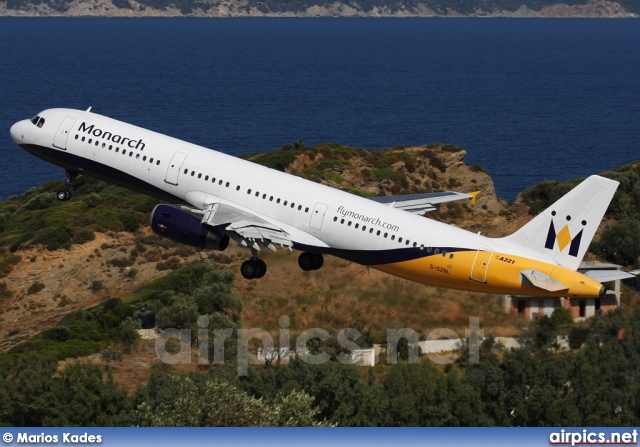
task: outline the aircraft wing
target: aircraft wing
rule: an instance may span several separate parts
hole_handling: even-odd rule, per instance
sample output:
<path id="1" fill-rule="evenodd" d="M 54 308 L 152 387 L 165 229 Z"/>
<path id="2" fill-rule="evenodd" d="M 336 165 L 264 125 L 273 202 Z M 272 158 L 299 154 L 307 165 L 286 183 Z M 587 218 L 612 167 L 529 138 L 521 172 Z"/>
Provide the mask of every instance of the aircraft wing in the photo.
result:
<path id="1" fill-rule="evenodd" d="M 396 196 L 384 196 L 371 198 L 371 200 L 384 204 L 388 204 L 391 207 L 399 209 L 416 214 L 422 214 L 426 212 L 435 210 L 434 204 L 465 199 L 471 199 L 475 204 L 475 198 L 481 191 L 477 191 L 468 194 L 452 191 L 419 194 L 415 194 Z"/>
<path id="2" fill-rule="evenodd" d="M 188 209 L 189 212 L 194 213 L 203 214 L 202 223 L 210 226 L 219 227 L 223 227 L 228 232 L 234 232 L 230 236 L 242 245 L 259 250 L 258 241 L 273 251 L 277 250 L 273 244 L 277 244 L 291 248 L 293 244 L 293 240 L 287 231 L 251 213 L 227 204 L 215 203 L 207 206 L 203 211 L 198 210 Z"/>

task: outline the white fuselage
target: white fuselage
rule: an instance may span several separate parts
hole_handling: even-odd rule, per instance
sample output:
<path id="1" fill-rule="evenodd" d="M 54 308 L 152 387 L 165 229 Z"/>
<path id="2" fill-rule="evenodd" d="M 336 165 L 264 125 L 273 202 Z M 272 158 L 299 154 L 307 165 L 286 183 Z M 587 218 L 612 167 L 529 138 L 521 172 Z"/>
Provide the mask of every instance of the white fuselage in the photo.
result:
<path id="1" fill-rule="evenodd" d="M 15 141 L 33 154 L 67 169 L 73 169 L 166 199 L 201 209 L 212 203 L 223 203 L 248 212 L 283 229 L 291 236 L 295 248 L 333 254 L 403 277 L 420 282 L 454 288 L 489 292 L 542 295 L 551 295 L 534 288 L 523 286 L 510 267 L 516 262 L 521 270 L 526 262 L 539 270 L 558 273 L 562 268 L 550 259 L 532 251 L 508 245 L 499 239 L 492 239 L 363 198 L 209 149 L 90 112 L 67 109 L 49 109 L 38 114 L 45 122 L 40 128 L 27 120 L 15 124 L 11 132 Z M 598 287 L 589 283 L 589 290 Z"/>

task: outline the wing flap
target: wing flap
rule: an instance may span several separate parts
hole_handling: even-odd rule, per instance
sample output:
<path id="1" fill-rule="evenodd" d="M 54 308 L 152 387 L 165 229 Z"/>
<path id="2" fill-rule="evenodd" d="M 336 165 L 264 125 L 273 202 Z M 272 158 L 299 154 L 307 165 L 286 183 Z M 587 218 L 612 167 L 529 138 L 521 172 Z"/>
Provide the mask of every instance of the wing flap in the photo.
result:
<path id="1" fill-rule="evenodd" d="M 232 206 L 221 203 L 213 203 L 205 208 L 203 211 L 202 223 L 211 226 L 222 226 L 227 230 L 235 233 L 239 236 L 235 239 L 243 245 L 252 247 L 257 250 L 260 250 L 255 242 L 261 242 L 270 249 L 275 251 L 273 244 L 277 244 L 291 248 L 294 242 L 288 232 L 278 226 L 271 223 L 251 213 Z"/>

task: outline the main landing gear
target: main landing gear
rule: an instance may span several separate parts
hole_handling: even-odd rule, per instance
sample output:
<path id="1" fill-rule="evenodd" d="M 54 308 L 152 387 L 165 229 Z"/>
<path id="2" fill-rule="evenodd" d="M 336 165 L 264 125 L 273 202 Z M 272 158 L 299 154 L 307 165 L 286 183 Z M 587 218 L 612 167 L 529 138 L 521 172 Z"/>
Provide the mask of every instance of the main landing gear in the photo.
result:
<path id="1" fill-rule="evenodd" d="M 267 268 L 265 262 L 257 258 L 257 254 L 254 254 L 254 257 L 242 263 L 240 270 L 242 276 L 246 279 L 256 279 L 261 278 L 266 274 Z M 307 271 L 316 270 L 322 267 L 324 259 L 322 254 L 303 252 L 298 259 L 298 263 L 301 269 Z"/>
<path id="2" fill-rule="evenodd" d="M 324 260 L 323 255 L 316 253 L 304 252 L 300 254 L 298 260 L 298 264 L 302 270 L 307 271 L 316 270 L 322 267 Z"/>
<path id="3" fill-rule="evenodd" d="M 66 173 L 67 177 L 66 184 L 66 189 L 59 191 L 56 193 L 58 200 L 63 201 L 68 201 L 71 197 L 71 190 L 73 186 L 73 183 L 78 176 L 78 172 L 69 170 L 67 170 Z"/>
<path id="4" fill-rule="evenodd" d="M 266 274 L 267 268 L 265 262 L 257 258 L 253 258 L 242 263 L 240 270 L 242 275 L 246 279 L 255 279 L 262 278 Z"/>

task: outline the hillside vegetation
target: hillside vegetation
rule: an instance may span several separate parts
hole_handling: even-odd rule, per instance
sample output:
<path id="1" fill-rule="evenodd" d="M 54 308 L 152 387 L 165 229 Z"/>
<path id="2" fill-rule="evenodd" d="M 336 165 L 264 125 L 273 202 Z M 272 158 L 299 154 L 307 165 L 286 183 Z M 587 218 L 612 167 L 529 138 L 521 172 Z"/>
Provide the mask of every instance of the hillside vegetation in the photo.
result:
<path id="1" fill-rule="evenodd" d="M 263 282 L 234 280 L 239 264 L 248 253 L 232 246 L 225 252 L 199 252 L 150 234 L 147 221 L 155 200 L 81 176 L 71 201 L 59 203 L 53 194 L 64 182 L 52 182 L 0 204 L 0 424 L 20 426 L 229 426 L 261 425 L 436 426 L 639 425 L 640 415 L 640 314 L 637 295 L 626 289 L 620 309 L 575 325 L 564 309 L 530 323 L 504 312 L 499 302 L 488 296 L 421 286 L 327 256 L 326 267 L 314 273 L 298 270 L 293 254 L 283 250 L 263 255 L 270 269 Z M 511 232 L 580 181 L 546 182 L 525 191 L 514 205 L 496 199 L 491 179 L 481 166 L 465 166 L 463 148 L 440 144 L 369 151 L 331 143 L 309 147 L 300 141 L 269 153 L 247 155 L 250 160 L 363 196 L 416 193 L 447 189 L 482 192 L 475 206 L 460 202 L 441 207 L 428 216 L 498 237 Z M 360 368 L 337 361 L 346 350 L 337 342 L 338 330 L 354 327 L 361 335 L 354 341 L 362 348 L 385 342 L 387 328 L 414 328 L 423 339 L 430 330 L 444 326 L 463 335 L 471 316 L 478 316 L 486 335 L 522 335 L 524 348 L 505 352 L 490 336 L 481 346 L 477 364 L 466 349 L 450 365 L 435 364 L 425 355 L 414 365 L 410 346 L 401 342 L 389 361 L 384 354 L 376 368 Z M 314 353 L 326 352 L 332 360 L 316 366 L 297 359 L 290 365 L 249 366 L 246 376 L 238 377 L 239 329 L 263 328 L 277 340 L 286 315 L 292 341 L 308 328 L 322 328 L 331 335 L 327 340 L 313 339 L 306 346 Z M 634 246 L 640 201 L 640 169 L 637 163 L 602 174 L 621 182 L 595 252 L 605 256 L 629 255 L 627 266 L 637 262 L 640 246 Z M 204 354 L 210 364 L 167 365 L 159 361 L 152 341 L 140 340 L 136 331 L 147 312 L 152 311 L 160 328 L 190 329 L 192 349 L 201 330 L 213 341 L 217 329 L 231 330 L 224 342 L 223 364 L 212 365 L 217 347 L 211 342 Z M 555 335 L 568 335 L 571 350 L 558 353 Z M 260 343 L 255 339 L 248 345 L 253 351 Z"/>

